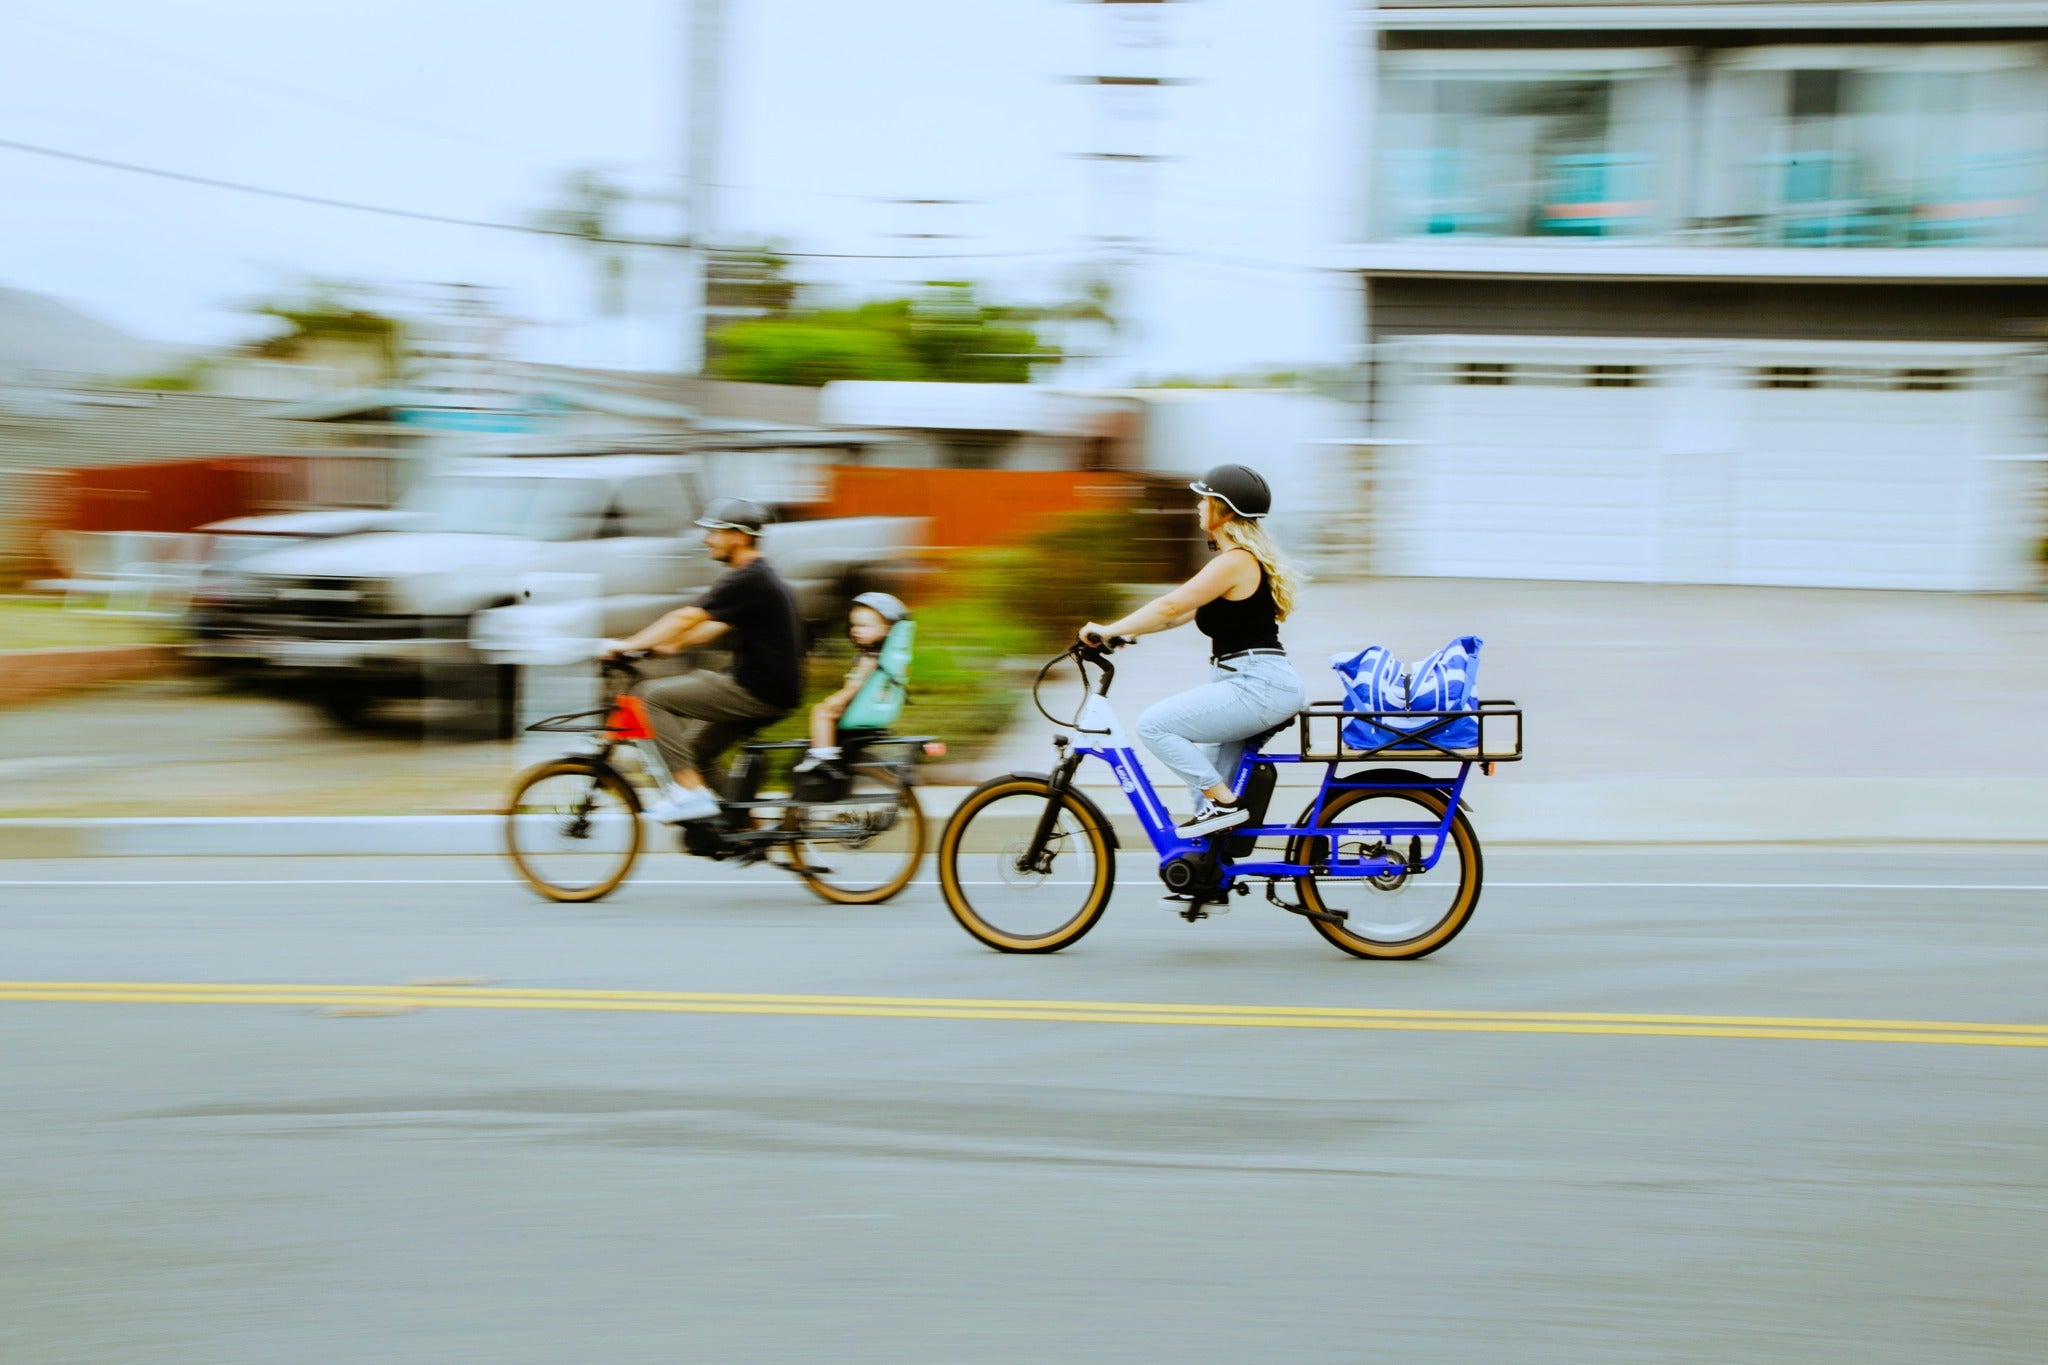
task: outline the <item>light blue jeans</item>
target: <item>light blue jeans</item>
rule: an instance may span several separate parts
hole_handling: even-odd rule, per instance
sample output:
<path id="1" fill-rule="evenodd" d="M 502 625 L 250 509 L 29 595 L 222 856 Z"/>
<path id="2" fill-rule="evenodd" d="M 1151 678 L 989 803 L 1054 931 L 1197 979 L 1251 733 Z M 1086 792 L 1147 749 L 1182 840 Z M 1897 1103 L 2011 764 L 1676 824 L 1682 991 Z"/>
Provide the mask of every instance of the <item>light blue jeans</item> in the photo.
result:
<path id="1" fill-rule="evenodd" d="M 1304 687 L 1287 658 L 1279 655 L 1254 655 L 1213 666 L 1211 682 L 1161 701 L 1143 711 L 1137 722 L 1137 734 L 1154 755 L 1188 785 L 1196 809 L 1200 809 L 1203 788 L 1232 780 L 1247 738 L 1290 718 L 1305 705 Z"/>

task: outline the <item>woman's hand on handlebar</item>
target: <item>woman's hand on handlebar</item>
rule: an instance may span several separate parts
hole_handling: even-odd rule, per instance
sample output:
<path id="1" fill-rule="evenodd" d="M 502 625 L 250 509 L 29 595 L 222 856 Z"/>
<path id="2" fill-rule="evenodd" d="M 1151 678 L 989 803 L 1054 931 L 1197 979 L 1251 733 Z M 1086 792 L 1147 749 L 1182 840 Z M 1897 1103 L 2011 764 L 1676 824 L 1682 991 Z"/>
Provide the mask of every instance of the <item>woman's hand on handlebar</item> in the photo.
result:
<path id="1" fill-rule="evenodd" d="M 1091 622 L 1081 627 L 1078 633 L 1080 644 L 1086 648 L 1108 652 L 1134 643 L 1133 636 L 1113 636 L 1109 634 L 1107 628 L 1099 623 Z"/>

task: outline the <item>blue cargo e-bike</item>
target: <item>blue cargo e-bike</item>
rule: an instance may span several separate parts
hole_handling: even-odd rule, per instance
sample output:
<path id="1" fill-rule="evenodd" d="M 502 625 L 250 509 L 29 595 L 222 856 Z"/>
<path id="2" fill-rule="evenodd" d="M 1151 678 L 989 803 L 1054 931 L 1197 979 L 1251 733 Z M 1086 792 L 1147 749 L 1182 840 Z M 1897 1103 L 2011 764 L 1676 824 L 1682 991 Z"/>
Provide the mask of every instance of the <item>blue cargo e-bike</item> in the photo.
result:
<path id="1" fill-rule="evenodd" d="M 1013 773 L 985 782 L 966 797 L 947 823 L 938 847 L 940 888 L 955 919 L 977 940 L 1002 952 L 1052 953 L 1079 941 L 1104 914 L 1114 886 L 1117 834 L 1098 804 L 1072 781 L 1084 757 L 1108 764 L 1159 857 L 1158 871 L 1182 919 L 1192 922 L 1220 913 L 1262 879 L 1269 902 L 1307 919 L 1328 942 L 1360 958 L 1419 958 L 1447 944 L 1470 921 L 1482 887 L 1481 849 L 1462 805 L 1470 773 L 1522 757 L 1521 712 L 1511 701 L 1480 701 L 1476 711 L 1373 713 L 1320 702 L 1247 742 L 1231 784 L 1252 814 L 1252 822 L 1206 838 L 1181 839 L 1107 698 L 1116 673 L 1108 655 L 1130 641 L 1119 637 L 1100 647 L 1078 643 L 1046 665 L 1032 691 L 1041 714 L 1074 732 L 1055 734 L 1056 761 L 1051 774 Z M 1293 823 L 1265 823 L 1282 765 L 1320 763 L 1325 770 L 1310 802 Z M 1068 721 L 1046 711 L 1043 690 L 1052 671 L 1070 659 L 1079 669 L 1084 697 Z M 1360 720 L 1388 740 L 1361 746 L 1347 743 L 1346 722 Z M 1267 753 L 1262 746 L 1292 725 L 1300 737 L 1298 753 Z M 1454 766 L 1456 772 L 1434 777 L 1392 763 Z M 1476 722 L 1477 738 L 1451 730 L 1460 721 Z"/>

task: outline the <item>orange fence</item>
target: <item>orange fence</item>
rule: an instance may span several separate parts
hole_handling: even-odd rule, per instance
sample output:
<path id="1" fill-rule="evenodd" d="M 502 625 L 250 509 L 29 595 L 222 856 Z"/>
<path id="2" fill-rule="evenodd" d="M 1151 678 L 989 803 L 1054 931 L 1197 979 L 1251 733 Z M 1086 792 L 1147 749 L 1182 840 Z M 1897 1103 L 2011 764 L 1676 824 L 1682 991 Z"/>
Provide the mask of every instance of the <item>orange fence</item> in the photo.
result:
<path id="1" fill-rule="evenodd" d="M 68 485 L 59 523 L 63 529 L 90 532 L 137 531 L 182 532 L 199 525 L 256 510 L 255 486 L 260 463 L 258 459 L 205 458 L 186 460 L 77 468 L 67 472 Z"/>
<path id="2" fill-rule="evenodd" d="M 1103 472 L 990 470 L 837 466 L 832 468 L 832 494 L 821 514 L 828 517 L 879 515 L 917 516 L 930 520 L 929 544 L 943 548 L 971 548 L 1016 542 L 1033 534 L 1051 517 L 1083 511 L 1120 510 L 1134 506 L 1144 489 L 1135 477 Z"/>

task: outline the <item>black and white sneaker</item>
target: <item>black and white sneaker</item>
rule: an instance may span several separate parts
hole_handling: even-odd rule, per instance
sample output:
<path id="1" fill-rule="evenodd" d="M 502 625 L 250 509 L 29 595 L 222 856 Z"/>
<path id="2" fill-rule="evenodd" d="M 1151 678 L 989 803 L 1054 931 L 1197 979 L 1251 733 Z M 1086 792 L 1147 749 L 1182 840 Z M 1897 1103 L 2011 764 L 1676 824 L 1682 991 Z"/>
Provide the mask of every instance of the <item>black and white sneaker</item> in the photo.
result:
<path id="1" fill-rule="evenodd" d="M 1183 839 L 1190 839 L 1223 831 L 1250 822 L 1250 812 L 1236 802 L 1217 802 L 1207 800 L 1194 817 L 1176 827 L 1176 834 Z"/>

